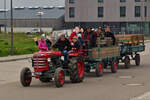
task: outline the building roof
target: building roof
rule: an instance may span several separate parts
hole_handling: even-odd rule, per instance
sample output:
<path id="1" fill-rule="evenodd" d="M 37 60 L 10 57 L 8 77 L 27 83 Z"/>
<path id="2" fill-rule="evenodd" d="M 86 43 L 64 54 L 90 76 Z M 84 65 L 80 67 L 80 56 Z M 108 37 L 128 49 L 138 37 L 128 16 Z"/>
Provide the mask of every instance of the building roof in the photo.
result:
<path id="1" fill-rule="evenodd" d="M 63 6 L 55 7 L 50 6 L 52 7 L 46 7 L 46 6 L 41 8 L 36 6 L 37 7 L 27 7 L 29 8 L 21 7 L 15 7 L 13 11 L 13 15 L 14 19 L 34 19 L 39 18 L 38 13 L 39 12 L 43 12 L 44 14 L 43 13 L 42 18 L 46 18 L 46 19 L 48 18 L 53 19 L 57 19 L 63 16 L 64 16 L 65 11 Z M 0 10 L 0 19 L 5 19 L 4 16 L 5 10 Z M 6 12 L 7 18 L 10 18 L 10 10 L 9 10 L 7 11 Z"/>

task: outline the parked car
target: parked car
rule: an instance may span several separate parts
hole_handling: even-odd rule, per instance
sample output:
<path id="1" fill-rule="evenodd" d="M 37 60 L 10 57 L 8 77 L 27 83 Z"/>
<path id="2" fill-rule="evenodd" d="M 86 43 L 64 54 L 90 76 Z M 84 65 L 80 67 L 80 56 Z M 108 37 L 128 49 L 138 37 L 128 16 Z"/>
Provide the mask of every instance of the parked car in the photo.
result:
<path id="1" fill-rule="evenodd" d="M 36 28 L 32 29 L 31 31 L 27 32 L 27 35 L 34 34 L 35 33 L 40 34 L 41 33 L 42 35 L 43 31 L 41 30 L 40 32 L 40 29 Z"/>

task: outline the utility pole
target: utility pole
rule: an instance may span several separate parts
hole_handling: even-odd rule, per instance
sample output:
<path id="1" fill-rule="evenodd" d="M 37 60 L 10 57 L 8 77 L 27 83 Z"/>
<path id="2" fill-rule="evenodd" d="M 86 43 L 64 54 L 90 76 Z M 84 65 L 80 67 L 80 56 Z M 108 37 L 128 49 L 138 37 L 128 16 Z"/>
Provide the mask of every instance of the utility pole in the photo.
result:
<path id="1" fill-rule="evenodd" d="M 44 12 L 40 11 L 41 12 L 37 12 L 37 16 L 39 16 L 40 20 L 40 33 L 42 33 L 42 17 L 44 14 Z"/>
<path id="2" fill-rule="evenodd" d="M 11 52 L 10 50 L 11 56 L 14 55 L 13 40 L 13 0 L 11 0 Z"/>
<path id="3" fill-rule="evenodd" d="M 6 34 L 7 32 L 7 21 L 6 12 L 7 14 L 6 9 L 6 0 L 4 0 L 4 10 L 5 10 L 4 14 L 5 24 L 5 28 L 4 26 L 5 30 L 4 28 Z"/>
<path id="4" fill-rule="evenodd" d="M 142 2 L 141 13 L 140 11 L 141 15 L 141 21 L 142 19 L 141 24 L 141 31 L 143 35 L 144 33 L 144 19 L 145 15 L 144 17 L 145 12 L 144 9 L 145 11 L 144 6 L 145 8 L 144 4 L 145 6 L 144 2 L 146 1 L 143 0 Z"/>

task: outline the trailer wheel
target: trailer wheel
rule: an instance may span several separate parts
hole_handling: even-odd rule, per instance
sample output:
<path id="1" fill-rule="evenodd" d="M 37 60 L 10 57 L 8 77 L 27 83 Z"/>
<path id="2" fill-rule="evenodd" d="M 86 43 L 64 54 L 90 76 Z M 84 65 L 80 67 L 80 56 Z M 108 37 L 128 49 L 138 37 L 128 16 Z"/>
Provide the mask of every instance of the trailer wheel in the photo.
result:
<path id="1" fill-rule="evenodd" d="M 103 63 L 102 62 L 98 62 L 97 64 L 96 62 L 96 69 L 95 70 L 97 78 L 98 77 L 103 76 Z"/>
<path id="2" fill-rule="evenodd" d="M 135 57 L 135 63 L 138 67 L 140 64 L 140 54 L 136 54 Z"/>
<path id="3" fill-rule="evenodd" d="M 65 76 L 64 72 L 62 68 L 57 68 L 55 72 L 54 77 L 56 87 L 60 88 L 61 87 L 64 85 L 65 80 Z"/>
<path id="4" fill-rule="evenodd" d="M 83 81 L 84 77 L 84 62 L 81 60 L 83 59 L 73 58 L 70 60 L 70 69 L 71 67 L 70 72 L 70 79 L 72 83 L 78 83 Z"/>
<path id="5" fill-rule="evenodd" d="M 125 68 L 129 68 L 130 66 L 130 60 L 129 56 L 126 56 L 124 60 L 124 64 Z"/>
<path id="6" fill-rule="evenodd" d="M 118 68 L 118 64 L 116 60 L 114 60 L 111 65 L 111 71 L 112 73 L 116 73 Z"/>
<path id="7" fill-rule="evenodd" d="M 30 86 L 32 79 L 32 75 L 31 70 L 27 67 L 26 67 L 22 69 L 20 77 L 20 81 L 22 85 L 22 86 L 26 87 Z"/>

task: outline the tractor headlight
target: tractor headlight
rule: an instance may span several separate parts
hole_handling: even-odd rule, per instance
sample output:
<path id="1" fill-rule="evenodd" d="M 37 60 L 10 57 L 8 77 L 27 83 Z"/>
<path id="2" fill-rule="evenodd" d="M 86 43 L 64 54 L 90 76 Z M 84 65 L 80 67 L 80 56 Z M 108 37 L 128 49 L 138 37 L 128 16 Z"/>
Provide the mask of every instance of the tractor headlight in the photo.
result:
<path id="1" fill-rule="evenodd" d="M 48 62 L 51 62 L 51 60 L 52 59 L 48 58 Z"/>

